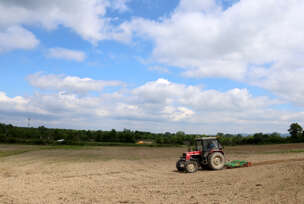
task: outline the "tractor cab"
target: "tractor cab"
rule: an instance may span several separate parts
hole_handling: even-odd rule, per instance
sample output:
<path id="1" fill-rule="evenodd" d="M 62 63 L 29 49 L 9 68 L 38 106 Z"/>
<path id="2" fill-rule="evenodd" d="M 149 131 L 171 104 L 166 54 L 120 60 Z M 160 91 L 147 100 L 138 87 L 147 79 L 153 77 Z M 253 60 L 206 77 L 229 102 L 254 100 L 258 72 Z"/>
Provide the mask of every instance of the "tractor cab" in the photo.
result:
<path id="1" fill-rule="evenodd" d="M 203 153 L 210 152 L 212 150 L 217 150 L 222 151 L 223 147 L 222 146 L 218 141 L 216 137 L 202 137 L 204 138 L 199 138 L 195 140 L 195 150 L 197 151 L 201 151 Z"/>
<path id="2" fill-rule="evenodd" d="M 218 170 L 223 168 L 224 166 L 225 159 L 222 145 L 219 142 L 216 137 L 202 137 L 204 138 L 199 138 L 195 140 L 195 146 L 194 151 L 190 151 L 183 153 L 183 156 L 177 161 L 176 166 L 179 171 L 185 171 L 190 173 L 194 172 L 200 168 L 209 168 L 214 170 Z"/>

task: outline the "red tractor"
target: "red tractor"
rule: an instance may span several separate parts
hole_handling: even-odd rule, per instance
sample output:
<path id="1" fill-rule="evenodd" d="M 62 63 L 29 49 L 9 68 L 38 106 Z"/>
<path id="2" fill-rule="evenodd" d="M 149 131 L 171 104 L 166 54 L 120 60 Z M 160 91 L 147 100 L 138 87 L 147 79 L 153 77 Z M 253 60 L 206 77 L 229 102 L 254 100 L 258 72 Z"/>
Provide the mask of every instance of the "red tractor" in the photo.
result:
<path id="1" fill-rule="evenodd" d="M 195 140 L 195 150 L 193 151 L 183 153 L 182 157 L 177 161 L 176 166 L 177 170 L 180 171 L 184 171 L 189 173 L 193 173 L 195 172 L 200 168 L 204 169 L 206 168 L 214 170 L 219 170 L 224 168 L 225 163 L 225 159 L 222 145 L 219 142 L 216 137 L 204 137 Z"/>

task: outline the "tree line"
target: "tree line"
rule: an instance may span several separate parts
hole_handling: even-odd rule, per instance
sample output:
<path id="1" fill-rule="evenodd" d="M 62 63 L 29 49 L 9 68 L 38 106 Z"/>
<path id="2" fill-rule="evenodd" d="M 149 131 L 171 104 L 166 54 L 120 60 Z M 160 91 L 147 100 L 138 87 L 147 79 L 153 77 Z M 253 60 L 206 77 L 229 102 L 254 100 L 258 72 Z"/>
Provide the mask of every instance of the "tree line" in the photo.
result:
<path id="1" fill-rule="evenodd" d="M 0 123 L 0 143 L 38 144 L 44 145 L 48 144 L 91 145 L 121 145 L 134 144 L 139 141 L 144 141 L 150 145 L 194 145 L 195 138 L 207 136 L 215 136 L 213 135 L 186 134 L 181 131 L 174 133 L 154 133 L 142 131 L 132 131 L 128 129 L 124 129 L 123 131 L 117 131 L 113 129 L 110 131 L 94 130 L 83 130 L 61 129 L 48 128 L 41 126 L 37 128 L 31 127 L 19 127 Z M 292 123 L 288 130 L 291 136 L 284 137 L 277 133 L 266 134 L 262 133 L 257 133 L 245 136 L 240 134 L 235 135 L 231 134 L 217 133 L 216 135 L 223 145 L 233 145 L 256 144 L 276 144 L 285 143 L 304 142 L 304 137 L 303 128 L 297 123 Z"/>

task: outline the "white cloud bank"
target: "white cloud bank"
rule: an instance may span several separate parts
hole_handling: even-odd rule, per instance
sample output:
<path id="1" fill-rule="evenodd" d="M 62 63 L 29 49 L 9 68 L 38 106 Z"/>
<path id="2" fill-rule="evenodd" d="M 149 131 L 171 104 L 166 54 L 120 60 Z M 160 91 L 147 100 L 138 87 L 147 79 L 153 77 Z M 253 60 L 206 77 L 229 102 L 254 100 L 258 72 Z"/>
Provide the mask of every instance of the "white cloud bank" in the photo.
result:
<path id="1" fill-rule="evenodd" d="M 248 0 L 242 0 L 226 10 L 224 10 L 213 0 L 202 1 L 198 0 L 181 0 L 179 5 L 170 17 L 155 21 L 138 18 L 131 21 L 129 25 L 137 34 L 150 37 L 155 43 L 153 54 L 158 61 L 186 69 L 186 75 L 191 76 L 209 77 L 207 76 L 226 77 L 237 79 L 243 78 L 246 73 L 249 64 L 262 64 L 272 62 L 279 62 L 289 56 L 293 56 L 304 49 L 303 43 L 304 39 L 303 35 L 304 29 L 302 25 L 302 11 L 304 7 L 304 2 L 300 0 L 258 0 L 254 1 Z"/>
<path id="2" fill-rule="evenodd" d="M 285 132 L 292 120 L 296 119 L 304 121 L 304 113 L 287 112 L 275 110 L 271 107 L 279 103 L 266 97 L 255 97 L 250 94 L 247 89 L 232 89 L 225 92 L 221 92 L 214 90 L 206 90 L 196 86 L 174 83 L 164 79 L 148 82 L 132 89 L 124 89 L 111 93 L 102 93 L 98 96 L 80 94 L 92 90 L 100 90 L 107 84 L 111 84 L 112 82 L 96 80 L 71 76 L 67 77 L 55 75 L 41 75 L 37 74 L 29 77 L 30 82 L 35 86 L 44 89 L 59 90 L 55 93 L 39 92 L 32 96 L 19 96 L 11 98 L 4 93 L 0 92 L 0 117 L 3 122 L 11 122 L 19 124 L 30 116 L 35 125 L 45 125 L 49 127 L 110 129 L 114 128 L 119 129 L 127 128 L 157 132 L 174 131 L 183 130 L 187 132 L 205 133 L 228 132 L 257 132 L 263 131 L 267 132 L 275 130 Z M 62 90 L 71 90 L 69 92 Z"/>
<path id="3" fill-rule="evenodd" d="M 0 1 L 0 51 L 7 51 L 15 49 L 30 49 L 36 47 L 39 41 L 36 38 L 33 33 L 23 26 L 40 26 L 48 30 L 53 30 L 58 28 L 59 25 L 70 29 L 79 35 L 84 39 L 94 44 L 98 44 L 98 41 L 107 39 L 126 40 L 112 34 L 115 29 L 111 24 L 111 18 L 106 17 L 106 13 L 108 9 L 117 10 L 122 12 L 128 10 L 127 1 L 125 0 L 92 0 L 88 1 L 78 0 L 51 0 L 30 0 L 22 1 L 16 0 L 8 1 Z"/>
<path id="4" fill-rule="evenodd" d="M 304 1 L 300 0 L 241 0 L 224 10 L 217 0 L 181 0 L 178 6 L 171 15 L 163 17 L 156 21 L 139 18 L 134 18 L 130 22 L 126 22 L 122 25 L 127 34 L 133 33 L 139 37 L 152 40 L 154 44 L 152 55 L 157 62 L 162 64 L 182 68 L 183 76 L 196 78 L 213 77 L 226 78 L 251 84 L 268 90 L 280 97 L 304 106 L 303 91 L 304 63 L 303 59 L 304 51 L 304 31 L 303 20 Z"/>
<path id="5" fill-rule="evenodd" d="M 39 88 L 43 90 L 52 90 L 69 92 L 76 93 L 86 93 L 90 91 L 101 91 L 103 88 L 108 87 L 122 86 L 123 84 L 122 82 L 118 81 L 112 81 L 94 80 L 90 78 L 82 78 L 74 76 L 55 75 L 51 74 L 47 74 L 35 73 L 37 74 L 30 75 L 28 76 L 28 80 L 31 85 L 35 87 Z"/>

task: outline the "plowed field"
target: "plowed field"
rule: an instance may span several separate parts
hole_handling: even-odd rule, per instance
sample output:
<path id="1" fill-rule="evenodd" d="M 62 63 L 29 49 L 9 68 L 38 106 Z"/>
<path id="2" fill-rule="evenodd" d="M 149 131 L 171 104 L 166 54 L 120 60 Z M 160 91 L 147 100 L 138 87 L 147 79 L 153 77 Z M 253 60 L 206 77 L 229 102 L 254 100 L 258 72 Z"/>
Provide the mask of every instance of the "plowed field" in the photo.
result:
<path id="1" fill-rule="evenodd" d="M 175 162 L 186 148 L 121 147 L 99 147 L 64 149 L 42 149 L 37 146 L 7 145 L 0 145 L 0 203 L 32 204 L 49 203 L 172 203 L 284 203 L 300 204 L 304 202 L 304 144 L 290 144 L 284 145 L 245 146 L 225 147 L 226 160 L 238 159 L 252 161 L 254 166 L 246 168 L 229 169 L 218 171 L 201 170 L 193 174 L 180 173 L 175 170 Z"/>

